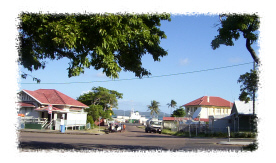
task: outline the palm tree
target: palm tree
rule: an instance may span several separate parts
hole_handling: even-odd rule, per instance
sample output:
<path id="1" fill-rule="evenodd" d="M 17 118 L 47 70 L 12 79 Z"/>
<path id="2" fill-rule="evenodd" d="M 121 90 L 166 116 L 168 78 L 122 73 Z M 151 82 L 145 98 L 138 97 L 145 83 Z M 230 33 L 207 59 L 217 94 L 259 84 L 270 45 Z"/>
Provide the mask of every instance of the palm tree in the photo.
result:
<path id="1" fill-rule="evenodd" d="M 152 102 L 151 100 L 151 105 L 148 105 L 148 112 L 150 110 L 151 111 L 150 113 L 152 116 L 155 112 L 155 114 L 159 114 L 160 110 L 159 108 L 160 104 L 160 103 L 154 100 Z"/>
<path id="2" fill-rule="evenodd" d="M 169 107 L 174 108 L 177 106 L 177 102 L 173 100 L 171 100 L 171 102 L 166 105 L 168 105 L 168 109 Z M 171 109 L 170 114 L 172 114 L 172 109 Z"/>

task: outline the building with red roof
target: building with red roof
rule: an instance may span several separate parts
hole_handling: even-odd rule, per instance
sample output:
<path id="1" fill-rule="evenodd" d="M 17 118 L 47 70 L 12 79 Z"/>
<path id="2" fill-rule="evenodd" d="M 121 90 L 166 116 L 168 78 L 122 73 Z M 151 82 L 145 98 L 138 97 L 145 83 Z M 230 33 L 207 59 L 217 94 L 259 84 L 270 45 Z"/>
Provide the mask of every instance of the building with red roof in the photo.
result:
<path id="1" fill-rule="evenodd" d="M 23 90 L 19 92 L 19 103 L 18 101 L 19 109 L 18 114 L 23 115 L 26 117 L 37 119 L 46 119 L 50 123 L 59 123 L 60 119 L 64 119 L 66 127 L 74 127 L 82 125 L 82 126 L 86 124 L 87 114 L 83 109 L 88 108 L 88 106 L 62 93 L 54 89 L 39 89 L 34 91 L 27 90 Z M 59 124 L 53 124 L 58 130 Z"/>
<path id="2" fill-rule="evenodd" d="M 184 105 L 183 105 L 185 108 L 186 116 L 190 116 L 194 119 L 197 118 L 204 119 L 208 119 L 210 115 L 211 116 L 217 116 L 224 117 L 230 115 L 232 106 L 233 106 L 233 103 L 222 98 L 213 96 L 203 96 Z"/>

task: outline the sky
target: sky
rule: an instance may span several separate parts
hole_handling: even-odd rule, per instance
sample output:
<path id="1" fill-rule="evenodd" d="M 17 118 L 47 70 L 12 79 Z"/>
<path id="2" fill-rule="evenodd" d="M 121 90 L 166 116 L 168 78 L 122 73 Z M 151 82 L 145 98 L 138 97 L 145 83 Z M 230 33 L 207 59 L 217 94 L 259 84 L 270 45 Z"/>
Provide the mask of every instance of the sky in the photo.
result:
<path id="1" fill-rule="evenodd" d="M 143 67 L 149 70 L 152 75 L 141 79 L 136 78 L 134 73 L 122 71 L 119 75 L 119 79 L 113 80 L 105 76 L 101 71 L 97 71 L 92 68 L 85 69 L 85 73 L 75 77 L 68 78 L 68 73 L 67 71 L 69 60 L 63 59 L 56 61 L 47 60 L 46 69 L 35 71 L 31 73 L 19 66 L 19 70 L 28 73 L 37 78 L 41 79 L 41 83 L 38 84 L 30 78 L 24 79 L 18 78 L 18 82 L 19 90 L 55 89 L 75 99 L 81 95 L 95 87 L 101 86 L 111 90 L 115 90 L 123 94 L 123 99 L 118 100 L 118 108 L 121 110 L 147 111 L 150 104 L 153 99 L 160 103 L 159 109 L 163 112 L 170 113 L 170 109 L 167 105 L 172 99 L 176 101 L 178 107 L 203 96 L 217 96 L 232 102 L 238 100 L 240 85 L 237 81 L 240 75 L 250 71 L 253 67 L 253 60 L 250 54 L 245 47 L 245 40 L 241 35 L 240 39 L 234 42 L 235 46 L 226 46 L 222 45 L 214 51 L 211 47 L 211 42 L 217 34 L 219 19 L 218 15 L 205 15 L 201 14 L 195 15 L 172 14 L 170 22 L 162 20 L 160 28 L 167 35 L 167 39 L 162 39 L 160 44 L 164 49 L 168 51 L 168 55 L 162 58 L 160 62 L 155 62 L 150 54 L 144 55 L 142 59 Z M 259 45 L 257 41 L 252 48 L 259 54 Z M 214 69 L 215 67 L 220 69 L 197 72 L 203 70 Z M 90 83 L 71 83 L 73 82 L 92 82 Z M 56 84 L 58 83 L 67 83 L 65 84 Z M 228 66 L 234 67 L 223 68 Z"/>
<path id="2" fill-rule="evenodd" d="M 20 68 L 17 65 L 18 52 L 16 47 L 18 43 L 17 37 L 18 33 L 17 28 L 18 16 L 21 12 L 68 13 L 77 13 L 92 12 L 96 13 L 109 12 L 115 13 L 120 12 L 134 13 L 149 12 L 165 12 L 175 14 L 188 14 L 193 16 L 172 16 L 172 22 L 162 22 L 161 29 L 165 31 L 167 38 L 161 41 L 161 46 L 169 52 L 168 56 L 162 58 L 160 62 L 154 62 L 150 56 L 143 56 L 143 66 L 151 71 L 153 76 L 182 73 L 230 65 L 251 62 L 250 54 L 246 51 L 244 39 L 237 40 L 234 47 L 221 46 L 218 50 L 212 50 L 210 44 L 218 30 L 214 26 L 218 21 L 218 16 L 202 15 L 197 16 L 193 14 L 240 13 L 259 13 L 261 18 L 260 35 L 260 53 L 261 64 L 260 71 L 260 80 L 261 86 L 259 87 L 257 109 L 260 109 L 258 125 L 258 150 L 253 153 L 238 153 L 234 152 L 220 153 L 215 152 L 201 153 L 199 158 L 197 153 L 185 153 L 185 159 L 204 161 L 209 158 L 214 161 L 221 161 L 221 155 L 226 162 L 234 162 L 237 158 L 259 162 L 265 157 L 271 157 L 271 140 L 275 138 L 273 132 L 269 126 L 274 123 L 274 119 L 269 115 L 275 115 L 275 109 L 271 106 L 271 102 L 275 101 L 276 80 L 275 75 L 275 6 L 272 1 L 262 1 L 254 0 L 250 1 L 230 0 L 223 1 L 219 0 L 196 0 L 187 2 L 179 0 L 141 0 L 137 1 L 121 0 L 103 0 L 99 1 L 83 0 L 76 1 L 52 0 L 43 1 L 31 0 L 13 0 L 2 5 L 1 30 L 1 55 L 6 57 L 0 59 L 2 112 L 2 124 L 6 124 L 5 131 L 1 138 L 5 141 L 5 150 L 7 158 L 26 160 L 40 155 L 45 156 L 45 152 L 39 152 L 34 155 L 30 152 L 18 152 L 18 133 L 15 128 L 17 123 L 16 93 L 22 89 L 34 90 L 42 88 L 47 89 L 56 89 L 74 98 L 94 87 L 101 86 L 119 91 L 124 94 L 124 99 L 119 101 L 119 109 L 128 109 L 132 107 L 136 110 L 145 111 L 151 100 L 156 100 L 160 102 L 162 111 L 170 112 L 166 104 L 173 98 L 180 105 L 184 104 L 205 95 L 218 96 L 230 101 L 238 99 L 239 91 L 238 77 L 253 67 L 249 65 L 197 73 L 139 80 L 129 80 L 117 82 L 97 82 L 92 84 L 36 85 L 38 84 L 27 85 L 22 83 L 34 82 L 30 79 L 24 80 L 18 78 Z M 67 74 L 68 61 L 63 60 L 49 62 L 44 70 L 33 72 L 33 75 L 41 79 L 43 83 L 50 82 L 101 81 L 106 81 L 111 79 L 102 76 L 101 72 L 91 69 L 79 76 L 68 79 Z M 181 154 L 171 153 L 161 153 L 152 158 L 152 153 L 148 153 L 150 157 L 146 157 L 145 153 L 135 153 L 135 157 L 130 153 L 121 153 L 125 161 L 132 161 L 141 158 L 154 161 L 171 161 L 171 157 L 176 158 Z M 81 153 L 71 152 L 65 156 L 53 151 L 50 156 L 60 157 L 78 161 Z M 111 157 L 106 157 L 106 153 L 94 153 L 93 157 L 97 154 L 113 161 L 122 157 L 117 153 Z M 134 73 L 121 72 L 120 79 L 134 78 Z"/>

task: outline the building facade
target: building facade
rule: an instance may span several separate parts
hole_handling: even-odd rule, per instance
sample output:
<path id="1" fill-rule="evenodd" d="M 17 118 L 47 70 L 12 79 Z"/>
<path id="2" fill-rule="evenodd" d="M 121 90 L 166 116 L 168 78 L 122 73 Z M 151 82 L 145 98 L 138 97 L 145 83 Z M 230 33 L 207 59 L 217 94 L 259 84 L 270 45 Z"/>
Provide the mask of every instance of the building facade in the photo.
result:
<path id="1" fill-rule="evenodd" d="M 70 127 L 73 128 L 79 128 L 86 125 L 87 113 L 83 110 L 88 107 L 88 106 L 60 92 L 54 89 L 40 89 L 33 91 L 27 90 L 23 90 L 18 93 L 19 100 L 18 103 L 19 107 L 18 112 L 19 115 L 24 117 L 24 119 L 32 119 L 33 123 L 35 118 L 38 124 L 38 128 L 42 128 L 46 126 L 48 127 L 50 126 L 57 130 L 59 130 L 61 119 L 63 119 L 65 124 L 66 128 Z"/>
<path id="2" fill-rule="evenodd" d="M 191 119 L 199 118 L 208 119 L 210 115 L 211 116 L 215 116 L 218 117 L 218 116 L 222 118 L 230 115 L 232 106 L 233 104 L 231 102 L 219 97 L 209 96 L 204 96 L 199 98 L 184 105 L 183 105 L 185 108 L 186 116 L 191 117 L 193 118 Z"/>

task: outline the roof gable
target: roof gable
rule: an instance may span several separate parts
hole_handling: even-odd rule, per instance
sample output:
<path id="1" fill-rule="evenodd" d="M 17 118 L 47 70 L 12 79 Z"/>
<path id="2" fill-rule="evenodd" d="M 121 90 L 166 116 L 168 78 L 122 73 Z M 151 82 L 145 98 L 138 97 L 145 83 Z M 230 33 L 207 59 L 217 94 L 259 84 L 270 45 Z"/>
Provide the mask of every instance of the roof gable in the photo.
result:
<path id="1" fill-rule="evenodd" d="M 236 109 L 235 111 L 239 114 L 253 114 L 253 103 L 254 102 L 250 101 L 247 103 L 246 103 L 243 101 L 235 101 L 234 103 L 234 107 L 232 107 Z M 233 108 L 232 110 L 234 111 Z"/>
<path id="2" fill-rule="evenodd" d="M 38 102 L 41 103 L 49 103 L 49 102 L 45 96 L 45 95 L 42 94 L 34 91 L 24 90 L 22 91 L 24 92 L 30 96 Z"/>
<path id="3" fill-rule="evenodd" d="M 39 102 L 43 104 L 47 104 L 64 105 L 68 105 L 82 107 L 88 107 L 88 106 L 66 95 L 54 89 L 37 89 L 39 90 L 32 91 L 26 90 L 22 90 L 34 98 Z"/>
<path id="4" fill-rule="evenodd" d="M 232 107 L 233 103 L 231 103 L 231 102 L 219 97 L 209 96 L 205 96 L 201 97 L 195 100 L 184 105 L 185 106 L 217 106 Z"/>

